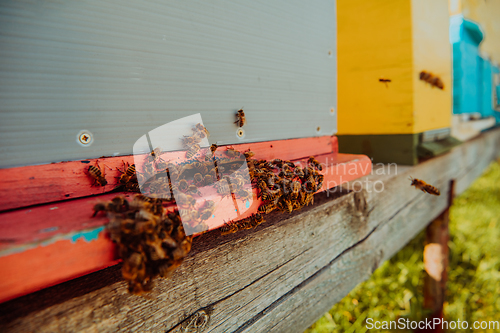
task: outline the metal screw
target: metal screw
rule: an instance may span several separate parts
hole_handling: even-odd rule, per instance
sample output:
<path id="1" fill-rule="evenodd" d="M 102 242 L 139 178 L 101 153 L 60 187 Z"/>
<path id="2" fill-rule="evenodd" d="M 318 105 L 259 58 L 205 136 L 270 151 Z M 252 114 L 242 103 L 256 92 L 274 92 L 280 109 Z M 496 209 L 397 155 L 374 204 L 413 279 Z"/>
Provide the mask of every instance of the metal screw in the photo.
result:
<path id="1" fill-rule="evenodd" d="M 83 130 L 78 135 L 78 141 L 83 145 L 89 145 L 91 144 L 93 140 L 92 135 L 90 132 Z"/>
<path id="2" fill-rule="evenodd" d="M 330 110 L 330 114 L 331 112 L 333 114 L 335 111 L 336 110 L 332 107 Z"/>

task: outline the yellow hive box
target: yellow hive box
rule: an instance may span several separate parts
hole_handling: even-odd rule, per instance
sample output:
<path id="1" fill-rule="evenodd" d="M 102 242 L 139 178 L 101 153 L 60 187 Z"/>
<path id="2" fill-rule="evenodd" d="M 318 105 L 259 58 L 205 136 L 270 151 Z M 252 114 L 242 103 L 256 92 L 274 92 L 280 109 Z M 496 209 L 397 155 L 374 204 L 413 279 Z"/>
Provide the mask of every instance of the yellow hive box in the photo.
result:
<path id="1" fill-rule="evenodd" d="M 430 131 L 438 134 L 426 136 L 442 139 L 447 133 L 451 124 L 452 102 L 452 56 L 449 38 L 449 17 L 448 0 L 338 0 L 338 125 L 339 147 L 342 152 L 355 152 L 367 154 L 374 158 L 374 162 L 393 162 L 405 164 L 417 164 L 417 148 L 422 142 L 422 133 Z M 440 78 L 444 86 L 442 90 L 420 79 L 420 74 L 423 70 Z"/>

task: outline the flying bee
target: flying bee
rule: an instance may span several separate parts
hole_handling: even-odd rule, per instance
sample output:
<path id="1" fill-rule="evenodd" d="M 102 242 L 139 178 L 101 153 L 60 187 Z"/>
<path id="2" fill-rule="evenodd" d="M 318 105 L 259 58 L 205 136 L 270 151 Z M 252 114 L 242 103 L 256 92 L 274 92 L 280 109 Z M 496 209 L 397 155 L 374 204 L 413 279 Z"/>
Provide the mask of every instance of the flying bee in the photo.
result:
<path id="1" fill-rule="evenodd" d="M 438 196 L 440 195 L 440 190 L 435 187 L 421 180 L 417 179 L 415 179 L 410 176 L 411 184 L 411 186 L 415 186 L 415 188 L 421 190 L 425 193 L 425 192 L 430 194 Z"/>
<path id="2" fill-rule="evenodd" d="M 198 144 L 194 144 L 189 147 L 189 148 L 186 152 L 186 158 L 190 159 L 193 158 L 200 149 L 200 145 Z"/>
<path id="3" fill-rule="evenodd" d="M 125 205 L 126 208 L 128 208 L 128 201 L 122 196 L 117 196 L 110 201 L 102 202 L 97 203 L 94 207 L 94 213 L 92 217 L 96 216 L 100 211 L 104 211 L 116 213 L 119 213 Z"/>
<path id="4" fill-rule="evenodd" d="M 425 71 L 421 71 L 419 74 L 420 81 L 421 80 L 428 82 L 431 78 L 433 76 L 429 73 Z"/>
<path id="5" fill-rule="evenodd" d="M 91 185 L 93 186 L 96 184 L 100 185 L 98 186 L 103 186 L 107 185 L 107 181 L 105 178 L 105 169 L 103 168 L 102 172 L 96 160 L 96 166 L 89 166 L 88 171 L 90 175 L 94 180 L 93 184 Z"/>
<path id="6" fill-rule="evenodd" d="M 245 113 L 244 113 L 243 109 L 239 109 L 236 114 L 237 121 L 236 119 L 235 124 L 237 124 L 238 127 L 243 127 L 246 123 Z"/>

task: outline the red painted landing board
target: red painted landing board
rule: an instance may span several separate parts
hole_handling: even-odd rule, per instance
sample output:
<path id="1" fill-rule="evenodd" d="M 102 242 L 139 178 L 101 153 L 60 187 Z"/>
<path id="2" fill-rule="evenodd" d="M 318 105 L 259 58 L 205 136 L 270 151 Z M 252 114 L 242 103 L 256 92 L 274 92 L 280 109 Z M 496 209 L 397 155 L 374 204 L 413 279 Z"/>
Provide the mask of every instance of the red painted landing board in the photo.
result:
<path id="1" fill-rule="evenodd" d="M 0 211 L 39 204 L 54 202 L 100 194 L 113 189 L 117 184 L 117 178 L 121 174 L 115 168 L 122 168 L 123 162 L 134 163 L 132 155 L 88 160 L 56 163 L 44 165 L 20 167 L 0 170 Z M 304 154 L 315 155 L 337 152 L 337 138 L 329 136 L 284 140 L 246 144 L 232 145 L 236 150 L 243 151 L 251 148 L 257 159 L 273 159 L 278 157 L 282 159 L 293 160 L 304 158 Z M 91 187 L 93 181 L 87 173 L 88 165 L 95 165 L 96 160 L 105 171 L 108 184 L 104 187 Z"/>

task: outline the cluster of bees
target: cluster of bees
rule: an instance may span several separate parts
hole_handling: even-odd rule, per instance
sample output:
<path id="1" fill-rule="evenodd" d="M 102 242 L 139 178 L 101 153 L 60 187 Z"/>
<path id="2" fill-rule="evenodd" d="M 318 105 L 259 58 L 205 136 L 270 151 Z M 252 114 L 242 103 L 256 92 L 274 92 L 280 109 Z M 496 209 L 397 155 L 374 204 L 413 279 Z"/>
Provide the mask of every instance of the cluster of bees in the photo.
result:
<path id="1" fill-rule="evenodd" d="M 109 220 L 108 228 L 112 240 L 118 244 L 120 257 L 124 260 L 122 271 L 124 279 L 128 281 L 130 292 L 136 294 L 150 291 L 156 276 L 169 277 L 191 250 L 192 234 L 203 232 L 209 229 L 206 222 L 215 211 L 216 203 L 212 200 L 203 199 L 200 189 L 209 186 L 214 187 L 219 196 L 245 200 L 254 199 L 254 187 L 263 202 L 256 213 L 243 220 L 225 223 L 221 228 L 222 234 L 228 234 L 243 229 L 253 228 L 265 221 L 263 216 L 275 210 L 291 212 L 313 203 L 313 195 L 323 184 L 322 167 L 314 157 L 310 157 L 305 167 L 277 159 L 269 161 L 252 159 L 255 153 L 248 151 L 241 153 L 230 147 L 222 151 L 214 144 L 208 148 L 200 149 L 200 142 L 210 134 L 201 123 L 192 127 L 193 135 L 181 137 L 183 145 L 186 149 L 186 161 L 178 164 L 164 161 L 161 157 L 162 152 L 160 147 L 147 154 L 137 170 L 135 164 L 129 165 L 124 163 L 118 181 L 118 188 L 126 191 L 143 193 L 135 195 L 130 202 L 120 195 L 109 201 L 97 203 L 94 207 L 94 216 L 101 212 L 105 212 Z M 107 183 L 102 169 L 97 164 L 88 168 L 88 173 L 94 179 L 94 183 L 104 187 Z M 246 122 L 244 113 L 241 108 L 237 113 L 237 124 L 240 128 Z M 174 208 L 169 210 L 165 206 Z"/>
<path id="2" fill-rule="evenodd" d="M 424 71 L 421 71 L 419 75 L 420 80 L 422 80 L 430 84 L 431 86 L 436 87 L 442 90 L 444 89 L 444 84 L 441 79 L 437 76 L 432 74 L 432 73 Z"/>
<path id="3" fill-rule="evenodd" d="M 156 276 L 167 277 L 171 276 L 173 272 L 182 262 L 191 249 L 192 241 L 192 236 L 186 236 L 178 211 L 170 211 L 164 208 L 161 200 L 154 199 L 138 194 L 130 202 L 124 196 L 118 196 L 110 201 L 100 202 L 94 206 L 94 216 L 101 212 L 105 212 L 109 220 L 108 227 L 111 239 L 118 244 L 119 254 L 123 260 L 122 273 L 124 279 L 128 281 L 128 289 L 130 293 L 139 294 L 151 291 L 153 286 L 153 280 Z"/>
<path id="4" fill-rule="evenodd" d="M 279 159 L 275 159 L 270 161 L 262 160 L 252 160 L 253 152 L 245 152 L 245 155 L 252 183 L 258 190 L 258 195 L 262 200 L 262 204 L 258 209 L 257 213 L 246 219 L 239 221 L 227 223 L 220 228 L 223 235 L 235 232 L 239 230 L 254 228 L 264 221 L 262 214 L 267 214 L 277 209 L 281 211 L 290 213 L 303 207 L 313 203 L 314 198 L 314 194 L 322 185 L 324 180 L 324 176 L 318 172 L 322 171 L 321 165 L 312 155 L 304 168 L 290 161 L 284 161 Z"/>

